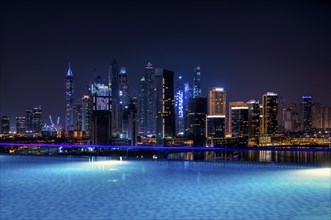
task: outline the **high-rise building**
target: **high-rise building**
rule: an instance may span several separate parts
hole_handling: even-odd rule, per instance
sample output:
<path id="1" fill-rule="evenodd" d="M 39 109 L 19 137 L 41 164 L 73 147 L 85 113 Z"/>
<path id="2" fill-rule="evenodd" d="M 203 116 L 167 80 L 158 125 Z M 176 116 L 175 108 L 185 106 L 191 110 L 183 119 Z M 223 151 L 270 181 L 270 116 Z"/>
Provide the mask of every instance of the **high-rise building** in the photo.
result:
<path id="1" fill-rule="evenodd" d="M 206 118 L 206 138 L 224 138 L 225 136 L 225 120 L 226 116 L 224 115 L 207 115 Z"/>
<path id="2" fill-rule="evenodd" d="M 110 69 L 109 68 L 110 73 L 111 85 L 112 106 L 112 131 L 115 132 L 120 132 L 120 127 L 121 123 L 120 118 L 120 111 L 119 88 L 119 67 L 117 63 L 116 58 L 113 58 L 113 60 Z"/>
<path id="3" fill-rule="evenodd" d="M 145 118 L 146 122 L 146 129 L 145 134 L 148 135 L 155 135 L 156 133 L 156 117 L 157 113 L 156 108 L 156 98 L 155 77 L 155 70 L 154 66 L 150 63 L 147 63 L 145 67 L 145 79 L 146 91 L 146 115 L 147 117 Z"/>
<path id="4" fill-rule="evenodd" d="M 324 129 L 326 129 L 331 128 L 331 107 L 323 107 L 322 110 L 322 124 Z"/>
<path id="5" fill-rule="evenodd" d="M 29 132 L 33 132 L 33 110 L 31 109 L 27 109 L 26 112 L 26 117 L 25 115 L 26 123 L 26 131 Z"/>
<path id="6" fill-rule="evenodd" d="M 176 127 L 175 120 L 174 97 L 174 72 L 169 70 L 161 69 L 156 69 L 155 73 L 156 97 L 157 103 L 156 101 L 157 117 L 156 136 L 160 144 L 164 142 L 161 141 L 165 138 L 172 138 L 176 135 L 175 131 Z"/>
<path id="7" fill-rule="evenodd" d="M 96 81 L 90 85 L 90 88 L 89 88 L 92 99 L 92 134 L 91 136 L 92 144 L 112 144 L 112 112 L 111 107 L 112 109 L 111 96 L 111 89 L 109 88 L 109 84 L 104 83 L 100 76 L 97 76 Z"/>
<path id="8" fill-rule="evenodd" d="M 312 128 L 320 128 L 324 127 L 322 125 L 322 107 L 320 103 L 313 103 L 312 106 Z"/>
<path id="9" fill-rule="evenodd" d="M 86 95 L 85 94 L 82 98 L 82 131 L 86 131 L 91 132 L 91 128 L 92 106 L 92 101 L 90 96 Z"/>
<path id="10" fill-rule="evenodd" d="M 201 97 L 201 71 L 200 66 L 197 66 L 194 71 L 194 75 L 193 90 L 193 98 L 196 98 Z"/>
<path id="11" fill-rule="evenodd" d="M 130 100 L 130 104 L 126 105 L 123 110 L 123 121 L 122 134 L 122 138 L 127 139 L 129 144 L 133 146 L 135 146 L 137 142 L 138 127 L 137 120 L 137 97 L 132 97 Z"/>
<path id="12" fill-rule="evenodd" d="M 42 130 L 42 109 L 40 105 L 39 107 L 37 107 L 33 108 L 33 132 L 36 133 L 40 133 Z"/>
<path id="13" fill-rule="evenodd" d="M 10 130 L 10 118 L 7 116 L 2 116 L 1 119 L 1 133 L 4 134 L 8 134 Z"/>
<path id="14" fill-rule="evenodd" d="M 206 117 L 206 138 L 224 138 L 225 136 L 226 111 L 226 93 L 223 88 L 215 87 L 209 89 L 208 96 L 208 114 Z"/>
<path id="15" fill-rule="evenodd" d="M 229 109 L 227 113 L 228 115 L 228 117 L 227 130 L 230 135 L 232 132 L 232 113 L 231 111 L 232 107 L 242 107 L 246 106 L 244 102 L 242 101 L 236 101 L 234 102 L 229 102 Z"/>
<path id="16" fill-rule="evenodd" d="M 231 107 L 231 111 L 232 137 L 248 137 L 248 107 Z"/>
<path id="17" fill-rule="evenodd" d="M 225 88 L 214 87 L 209 89 L 208 98 L 208 115 L 226 115 L 226 93 L 224 89 Z"/>
<path id="18" fill-rule="evenodd" d="M 175 92 L 175 105 L 176 123 L 176 135 L 181 136 L 183 136 L 185 131 L 185 120 L 184 116 L 185 112 L 184 105 L 184 85 L 181 76 L 179 76 L 177 80 Z"/>
<path id="19" fill-rule="evenodd" d="M 81 101 L 74 103 L 73 108 L 74 117 L 73 118 L 74 126 L 74 130 L 77 131 L 82 131 L 82 105 Z"/>
<path id="20" fill-rule="evenodd" d="M 193 139 L 193 145 L 198 146 L 205 146 L 206 125 L 207 105 L 207 98 L 203 98 L 199 97 L 201 98 L 191 98 L 188 104 L 187 123 L 186 136 L 192 139 Z"/>
<path id="21" fill-rule="evenodd" d="M 257 138 L 260 134 L 260 115 L 261 117 L 260 111 L 261 109 L 260 104 L 258 101 L 254 100 L 251 100 L 247 102 L 246 105 L 248 108 L 248 132 L 249 138 Z"/>
<path id="22" fill-rule="evenodd" d="M 22 134 L 26 133 L 26 122 L 25 117 L 21 116 L 17 116 L 16 119 L 16 133 L 18 134 Z"/>
<path id="23" fill-rule="evenodd" d="M 184 135 L 185 135 L 185 131 L 187 128 L 187 121 L 188 107 L 189 99 L 193 97 L 192 90 L 192 86 L 191 88 L 188 82 L 187 82 L 185 83 L 184 84 L 184 90 L 183 101 L 184 117 L 184 127 L 185 127 L 184 131 Z"/>
<path id="24" fill-rule="evenodd" d="M 129 100 L 130 96 L 129 93 L 128 76 L 125 67 L 121 67 L 121 69 L 119 75 L 119 101 L 121 106 L 125 106 L 129 104 Z"/>
<path id="25" fill-rule="evenodd" d="M 65 130 L 68 131 L 72 131 L 73 129 L 73 110 L 74 92 L 73 73 L 71 69 L 70 63 L 69 62 L 69 67 L 65 78 L 66 82 L 65 94 L 66 100 L 66 107 L 65 126 Z"/>
<path id="26" fill-rule="evenodd" d="M 302 96 L 302 119 L 303 131 L 307 132 L 311 131 L 312 125 L 312 97 L 310 96 Z"/>
<path id="27" fill-rule="evenodd" d="M 278 125 L 278 95 L 272 92 L 268 92 L 262 96 L 262 115 L 261 126 L 260 125 L 261 132 L 259 132 L 263 135 L 272 135 L 277 133 Z"/>
<path id="28" fill-rule="evenodd" d="M 146 83 L 145 78 L 143 75 L 140 79 L 139 83 L 139 87 L 138 106 L 138 133 L 141 134 L 146 134 L 147 130 L 147 99 L 146 94 L 147 96 L 146 87 Z"/>

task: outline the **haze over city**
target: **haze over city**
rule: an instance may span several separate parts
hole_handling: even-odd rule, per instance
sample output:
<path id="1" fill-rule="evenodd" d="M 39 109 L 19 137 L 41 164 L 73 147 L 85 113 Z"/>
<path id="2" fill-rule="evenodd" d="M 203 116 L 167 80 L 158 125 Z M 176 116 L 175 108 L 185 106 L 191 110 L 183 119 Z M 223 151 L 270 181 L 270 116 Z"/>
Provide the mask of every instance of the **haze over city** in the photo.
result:
<path id="1" fill-rule="evenodd" d="M 131 96 L 137 95 L 139 78 L 144 74 L 144 68 L 147 62 L 151 62 L 154 66 L 173 70 L 176 77 L 182 74 L 184 81 L 193 82 L 195 66 L 201 66 L 201 75 L 202 95 L 206 97 L 208 88 L 216 86 L 225 88 L 228 101 L 247 101 L 251 99 L 261 100 L 262 94 L 268 91 L 276 92 L 288 103 L 295 102 L 299 103 L 302 95 L 311 95 L 315 101 L 327 106 L 331 106 L 331 92 L 329 87 L 331 80 L 331 34 L 330 21 L 331 9 L 329 1 L 223 1 L 219 2 L 215 1 L 163 1 L 159 2 L 139 1 L 109 1 L 78 2 L 74 1 L 2 1 L 0 9 L 0 115 L 7 115 L 13 120 L 16 115 L 24 115 L 27 108 L 42 106 L 45 120 L 48 115 L 61 116 L 62 124 L 65 110 L 65 76 L 70 61 L 74 77 L 75 89 L 75 98 L 80 99 L 87 91 L 87 84 L 98 74 L 106 79 L 113 57 L 117 58 L 119 66 L 125 66 L 127 71 Z"/>

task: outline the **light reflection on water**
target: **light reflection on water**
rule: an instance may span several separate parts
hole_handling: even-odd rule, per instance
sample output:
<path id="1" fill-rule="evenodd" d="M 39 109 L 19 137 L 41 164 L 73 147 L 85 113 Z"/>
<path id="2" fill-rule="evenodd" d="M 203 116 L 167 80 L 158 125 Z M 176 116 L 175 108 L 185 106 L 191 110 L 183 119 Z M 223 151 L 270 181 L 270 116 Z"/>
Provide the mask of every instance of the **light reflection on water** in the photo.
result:
<path id="1" fill-rule="evenodd" d="M 269 162 L 275 162 L 298 163 L 316 163 L 328 165 L 331 165 L 331 152 L 309 152 L 283 151 L 207 151 L 205 152 L 191 152 L 173 153 L 169 154 L 167 159 L 174 160 L 200 160 L 211 161 L 220 160 L 243 161 Z"/>

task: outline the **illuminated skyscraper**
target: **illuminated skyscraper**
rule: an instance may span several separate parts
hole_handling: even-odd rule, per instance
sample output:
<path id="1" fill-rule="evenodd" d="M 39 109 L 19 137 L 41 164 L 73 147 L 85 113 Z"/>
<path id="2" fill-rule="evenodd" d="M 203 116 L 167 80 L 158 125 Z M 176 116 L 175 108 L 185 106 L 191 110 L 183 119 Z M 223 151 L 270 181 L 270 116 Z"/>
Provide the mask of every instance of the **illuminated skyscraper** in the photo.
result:
<path id="1" fill-rule="evenodd" d="M 129 93 L 128 76 L 125 67 L 122 67 L 119 74 L 119 97 L 120 105 L 125 106 L 129 104 Z"/>
<path id="2" fill-rule="evenodd" d="M 206 117 L 206 138 L 224 138 L 225 136 L 226 111 L 226 94 L 224 90 L 224 88 L 214 87 L 209 89 L 208 96 L 208 114 Z"/>
<path id="3" fill-rule="evenodd" d="M 139 83 L 139 87 L 138 106 L 138 133 L 142 134 L 146 134 L 147 128 L 147 108 L 146 85 L 145 77 L 143 75 L 140 79 Z"/>
<path id="4" fill-rule="evenodd" d="M 16 119 L 16 134 L 22 134 L 26 133 L 26 118 L 22 116 L 17 116 Z"/>
<path id="5" fill-rule="evenodd" d="M 246 104 L 242 101 L 237 101 L 235 102 L 229 102 L 228 118 L 227 129 L 228 133 L 232 134 L 230 133 L 232 133 L 232 107 L 244 107 L 245 105 Z"/>
<path id="6" fill-rule="evenodd" d="M 276 134 L 278 130 L 278 95 L 272 92 L 268 92 L 262 96 L 262 111 L 261 130 L 261 134 L 265 135 L 269 135 Z"/>
<path id="7" fill-rule="evenodd" d="M 2 116 L 1 119 L 1 133 L 4 134 L 8 134 L 10 130 L 10 120 L 8 116 Z"/>
<path id="8" fill-rule="evenodd" d="M 193 90 L 193 98 L 196 98 L 201 97 L 201 82 L 200 84 L 201 76 L 201 71 L 200 66 L 197 66 L 194 71 L 194 75 Z"/>
<path id="9" fill-rule="evenodd" d="M 156 113 L 157 115 L 156 106 L 156 98 L 155 77 L 155 70 L 154 66 L 150 63 L 147 63 L 145 67 L 145 75 L 146 95 L 146 123 L 146 129 L 145 134 L 151 135 L 155 135 L 156 133 Z"/>
<path id="10" fill-rule="evenodd" d="M 33 132 L 38 133 L 42 131 L 42 109 L 40 105 L 39 107 L 37 107 L 33 108 Z"/>
<path id="11" fill-rule="evenodd" d="M 182 136 L 184 135 L 185 130 L 185 126 L 184 122 L 185 118 L 184 117 L 185 113 L 184 104 L 184 86 L 181 75 L 180 77 L 179 75 L 176 85 L 175 96 L 175 105 L 176 123 L 176 134 Z"/>
<path id="12" fill-rule="evenodd" d="M 91 132 L 91 127 L 92 105 L 92 101 L 90 96 L 86 95 L 85 94 L 82 98 L 82 131 L 86 131 Z"/>
<path id="13" fill-rule="evenodd" d="M 253 139 L 251 138 L 257 139 L 257 138 L 260 134 L 260 111 L 261 109 L 259 101 L 253 100 L 251 100 L 246 103 L 246 104 L 248 108 L 248 132 L 249 138 Z"/>
<path id="14" fill-rule="evenodd" d="M 109 84 L 104 83 L 100 76 L 97 76 L 96 81 L 90 85 L 90 88 L 89 88 L 92 99 L 92 144 L 112 144 L 112 115 L 111 106 L 112 108 L 111 99 L 111 89 L 109 88 Z"/>
<path id="15" fill-rule="evenodd" d="M 207 104 L 207 98 L 203 98 L 199 97 L 201 98 L 190 98 L 188 106 L 187 123 L 186 136 L 192 139 L 193 139 L 195 147 L 196 146 L 205 146 L 206 126 Z"/>
<path id="16" fill-rule="evenodd" d="M 27 109 L 26 112 L 26 117 L 25 115 L 26 123 L 26 131 L 28 132 L 32 132 L 33 130 L 33 110 L 31 109 Z"/>
<path id="17" fill-rule="evenodd" d="M 231 107 L 231 115 L 232 133 L 232 137 L 248 137 L 248 107 Z"/>
<path id="18" fill-rule="evenodd" d="M 165 138 L 171 138 L 175 137 L 175 131 L 176 127 L 175 120 L 174 97 L 174 72 L 169 70 L 161 69 L 156 69 L 155 79 L 156 91 L 156 101 L 157 117 L 156 123 L 157 121 L 156 130 L 156 137 L 158 138 L 159 142 Z"/>
<path id="19" fill-rule="evenodd" d="M 74 117 L 73 123 L 74 121 L 74 130 L 78 131 L 82 131 L 82 104 L 81 100 L 78 102 L 74 103 L 73 108 L 74 115 L 73 119 Z"/>
<path id="20" fill-rule="evenodd" d="M 312 125 L 312 97 L 310 96 L 302 96 L 302 117 L 303 131 L 307 132 L 311 131 Z"/>
<path id="21" fill-rule="evenodd" d="M 69 62 L 69 67 L 65 78 L 66 80 L 65 97 L 66 95 L 66 107 L 65 126 L 65 130 L 68 131 L 72 131 L 73 129 L 73 106 L 74 94 L 74 90 L 73 75 L 70 64 Z"/>
<path id="22" fill-rule="evenodd" d="M 226 114 L 226 93 L 223 88 L 214 87 L 209 89 L 208 98 L 208 115 L 221 115 L 225 116 Z"/>

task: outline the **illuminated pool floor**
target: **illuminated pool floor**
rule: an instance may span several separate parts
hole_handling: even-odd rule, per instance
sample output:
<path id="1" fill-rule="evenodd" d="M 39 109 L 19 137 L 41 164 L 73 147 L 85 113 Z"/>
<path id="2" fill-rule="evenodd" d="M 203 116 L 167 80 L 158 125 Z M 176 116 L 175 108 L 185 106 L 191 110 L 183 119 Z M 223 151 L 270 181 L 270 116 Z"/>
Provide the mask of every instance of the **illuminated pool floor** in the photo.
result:
<path id="1" fill-rule="evenodd" d="M 0 219 L 121 219 L 326 219 L 330 220 L 331 210 L 330 168 L 304 168 L 296 169 L 289 167 L 268 168 L 247 166 L 243 163 L 235 163 L 225 166 L 221 163 L 177 161 L 89 161 L 85 159 L 54 158 L 50 157 L 9 156 L 0 155 L 1 168 L 0 177 Z"/>

